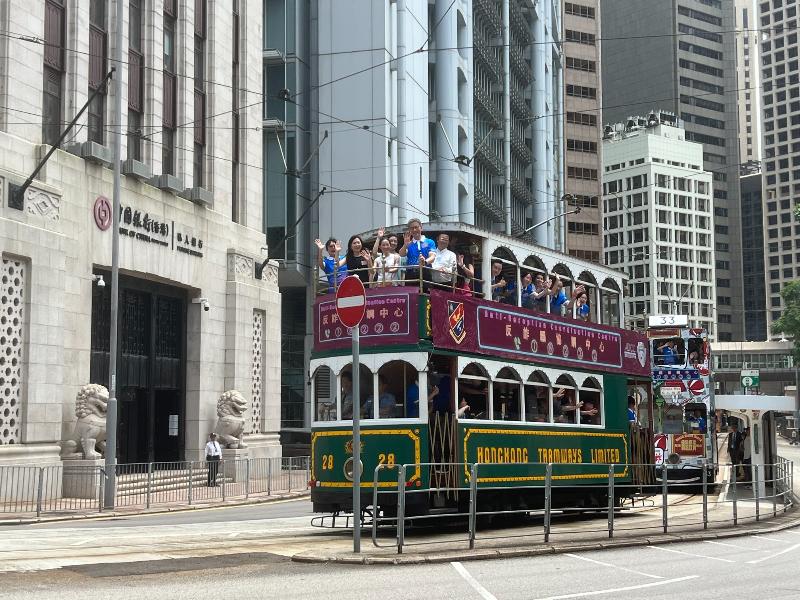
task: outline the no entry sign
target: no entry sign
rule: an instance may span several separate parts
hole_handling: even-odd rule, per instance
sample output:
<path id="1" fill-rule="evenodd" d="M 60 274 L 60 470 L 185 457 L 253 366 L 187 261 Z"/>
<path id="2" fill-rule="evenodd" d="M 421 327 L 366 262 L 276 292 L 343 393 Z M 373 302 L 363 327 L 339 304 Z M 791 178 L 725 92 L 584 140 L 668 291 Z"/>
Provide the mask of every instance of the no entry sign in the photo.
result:
<path id="1" fill-rule="evenodd" d="M 337 290 L 336 295 L 336 311 L 340 322 L 346 327 L 351 328 L 359 325 L 365 314 L 366 306 L 366 297 L 364 285 L 357 276 L 349 276 L 342 281 Z"/>

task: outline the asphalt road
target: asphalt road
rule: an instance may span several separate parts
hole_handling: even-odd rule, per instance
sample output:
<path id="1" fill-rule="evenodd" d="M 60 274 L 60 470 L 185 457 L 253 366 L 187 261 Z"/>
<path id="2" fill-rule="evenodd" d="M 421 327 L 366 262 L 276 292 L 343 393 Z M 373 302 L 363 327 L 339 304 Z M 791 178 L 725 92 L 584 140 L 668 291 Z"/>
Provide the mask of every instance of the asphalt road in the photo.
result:
<path id="1" fill-rule="evenodd" d="M 164 525 L 181 525 L 188 524 L 268 520 L 298 517 L 308 517 L 309 522 L 313 515 L 311 501 L 306 497 L 301 499 L 231 507 L 217 507 L 167 513 L 148 514 L 96 519 L 72 520 L 26 525 L 18 525 L 0 526 L 0 538 L 4 531 L 18 531 L 22 528 L 37 529 L 91 529 L 106 528 L 112 525 L 116 527 L 138 527 Z"/>
<path id="2" fill-rule="evenodd" d="M 34 595 L 37 599 L 82 600 L 112 597 L 116 599 L 230 597 L 240 599 L 253 598 L 387 600 L 450 598 L 461 600 L 552 600 L 572 598 L 596 598 L 664 600 L 678 598 L 734 600 L 760 598 L 779 600 L 800 598 L 800 581 L 796 566 L 800 556 L 800 531 L 787 531 L 775 534 L 714 542 L 683 543 L 664 546 L 488 561 L 405 566 L 353 566 L 325 564 L 298 564 L 273 554 L 232 555 L 206 558 L 73 567 L 41 572 L 3 574 L 0 585 L 0 598 L 19 598 Z"/>

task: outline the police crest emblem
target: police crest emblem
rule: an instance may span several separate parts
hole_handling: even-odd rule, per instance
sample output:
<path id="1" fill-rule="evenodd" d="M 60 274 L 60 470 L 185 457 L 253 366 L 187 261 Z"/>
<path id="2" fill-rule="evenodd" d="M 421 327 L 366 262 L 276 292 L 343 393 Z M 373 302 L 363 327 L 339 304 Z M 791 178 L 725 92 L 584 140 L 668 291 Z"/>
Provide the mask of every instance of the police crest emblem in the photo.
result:
<path id="1" fill-rule="evenodd" d="M 464 340 L 466 333 L 464 318 L 464 308 L 463 303 L 451 300 L 447 300 L 447 308 L 450 334 L 454 341 L 459 344 Z"/>

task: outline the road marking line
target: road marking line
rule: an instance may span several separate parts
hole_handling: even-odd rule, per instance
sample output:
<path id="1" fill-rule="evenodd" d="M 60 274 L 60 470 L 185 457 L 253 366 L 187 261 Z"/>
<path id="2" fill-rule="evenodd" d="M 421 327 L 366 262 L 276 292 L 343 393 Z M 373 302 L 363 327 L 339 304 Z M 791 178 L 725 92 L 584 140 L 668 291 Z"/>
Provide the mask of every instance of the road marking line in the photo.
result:
<path id="1" fill-rule="evenodd" d="M 239 534 L 239 532 L 233 532 L 228 535 L 228 538 L 233 538 L 238 536 Z"/>
<path id="2" fill-rule="evenodd" d="M 71 543 L 70 546 L 80 546 L 88 543 L 92 541 L 91 539 L 84 539 L 86 540 L 81 540 L 77 542 Z"/>
<path id="3" fill-rule="evenodd" d="M 580 598 L 637 590 L 677 583 L 698 578 L 700 575 L 694 575 L 673 579 L 665 580 L 632 586 L 602 590 L 591 591 L 562 595 L 545 597 L 536 600 L 564 600 L 574 598 Z"/>
<path id="4" fill-rule="evenodd" d="M 703 542 L 706 543 L 726 547 L 733 548 L 746 551 L 751 551 L 768 552 L 768 550 L 762 549 L 755 549 L 733 544 L 719 542 L 707 540 Z"/>
<path id="5" fill-rule="evenodd" d="M 762 562 L 768 560 L 775 558 L 783 554 L 787 553 L 796 549 L 800 547 L 800 543 L 784 549 L 776 553 L 763 557 L 759 559 L 748 561 L 748 564 L 757 564 Z"/>
<path id="6" fill-rule="evenodd" d="M 461 563 L 457 562 L 452 562 L 450 563 L 463 579 L 485 600 L 496 600 L 498 599 L 487 590 L 471 575 Z"/>
<path id="7" fill-rule="evenodd" d="M 596 560 L 590 558 L 569 553 L 565 553 L 566 556 L 585 561 L 599 565 L 613 568 L 647 577 L 658 579 L 663 579 L 663 576 L 650 574 L 635 570 Z"/>
<path id="8" fill-rule="evenodd" d="M 765 540 L 783 544 L 787 544 L 790 543 L 786 540 L 785 540 L 758 535 L 753 535 L 752 537 Z"/>
<path id="9" fill-rule="evenodd" d="M 651 546 L 646 546 L 649 548 L 672 553 L 679 554 L 696 558 L 706 559 L 729 563 L 734 563 L 737 561 L 722 558 L 714 557 L 686 552 L 657 546 L 649 545 Z"/>

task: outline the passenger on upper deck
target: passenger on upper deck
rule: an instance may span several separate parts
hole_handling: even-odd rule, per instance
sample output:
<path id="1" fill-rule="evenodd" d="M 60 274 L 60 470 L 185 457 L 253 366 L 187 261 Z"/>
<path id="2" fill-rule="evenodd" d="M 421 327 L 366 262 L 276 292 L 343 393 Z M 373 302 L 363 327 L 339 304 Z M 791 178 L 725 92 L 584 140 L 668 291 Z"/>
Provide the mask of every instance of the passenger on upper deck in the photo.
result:
<path id="1" fill-rule="evenodd" d="M 379 237 L 375 245 L 379 245 L 380 251 L 375 259 L 374 266 L 375 276 L 375 280 L 377 287 L 396 286 L 398 282 L 400 259 L 399 255 L 391 250 L 391 243 L 388 237 Z M 383 233 L 383 229 L 379 229 L 379 235 Z"/>
<path id="2" fill-rule="evenodd" d="M 491 279 L 490 283 L 491 291 L 491 300 L 501 302 L 508 296 L 508 285 L 502 273 L 502 261 L 496 260 L 491 263 Z"/>
<path id="3" fill-rule="evenodd" d="M 457 259 L 456 255 L 448 247 L 450 239 L 448 233 L 440 233 L 437 237 L 437 247 L 435 257 L 431 265 L 431 278 L 433 283 L 445 286 L 450 289 L 453 284 L 453 279 L 456 271 Z"/>
<path id="4" fill-rule="evenodd" d="M 372 278 L 373 268 L 372 255 L 364 248 L 362 238 L 357 235 L 352 235 L 348 243 L 348 249 L 346 255 L 346 262 L 348 270 L 351 274 L 357 275 L 364 285 L 368 286 Z"/>
<path id="5" fill-rule="evenodd" d="M 475 273 L 470 254 L 457 254 L 457 279 L 455 292 L 467 296 L 472 296 L 473 294 L 471 283 L 475 275 Z"/>
<path id="6" fill-rule="evenodd" d="M 668 340 L 657 348 L 661 359 L 660 364 L 666 366 L 678 364 L 678 355 L 674 340 Z"/>
<path id="7" fill-rule="evenodd" d="M 326 273 L 329 284 L 328 292 L 332 293 L 335 287 L 347 276 L 346 257 L 339 254 L 341 250 L 341 245 L 339 241 L 333 238 L 331 238 L 323 245 L 320 239 L 316 239 L 315 243 L 318 249 L 318 266 Z M 327 250 L 329 256 L 323 256 L 323 249 Z"/>
<path id="8" fill-rule="evenodd" d="M 436 254 L 436 246 L 433 240 L 426 238 L 422 233 L 422 224 L 420 220 L 416 218 L 411 218 L 408 223 L 408 229 L 404 234 L 404 245 L 399 251 L 399 256 L 407 258 L 407 267 L 405 275 L 405 280 L 411 285 L 418 285 L 420 278 L 428 279 L 426 270 L 419 268 L 424 266 L 429 265 L 434 261 Z"/>
<path id="9" fill-rule="evenodd" d="M 576 318 L 588 322 L 590 319 L 590 308 L 588 295 L 586 291 L 579 291 L 575 298 L 576 313 Z"/>

